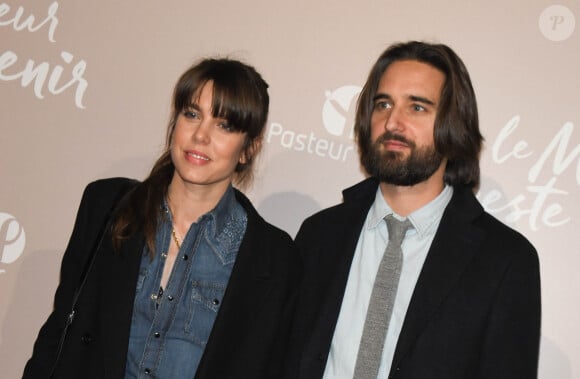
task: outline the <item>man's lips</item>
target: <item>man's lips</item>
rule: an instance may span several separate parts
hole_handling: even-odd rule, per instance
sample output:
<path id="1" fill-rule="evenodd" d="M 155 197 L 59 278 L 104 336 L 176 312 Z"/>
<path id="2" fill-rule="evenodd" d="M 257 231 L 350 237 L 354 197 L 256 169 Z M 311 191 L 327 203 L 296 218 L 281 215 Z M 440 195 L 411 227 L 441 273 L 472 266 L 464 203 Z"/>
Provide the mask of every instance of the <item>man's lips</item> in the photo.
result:
<path id="1" fill-rule="evenodd" d="M 406 140 L 404 136 L 400 135 L 387 131 L 379 137 L 376 143 L 382 146 L 383 149 L 388 150 L 400 150 L 408 148 L 413 148 L 414 144 L 411 142 Z"/>
<path id="2" fill-rule="evenodd" d="M 392 139 L 388 139 L 381 142 L 382 145 L 387 149 L 401 149 L 409 147 L 407 143 L 397 140 Z"/>

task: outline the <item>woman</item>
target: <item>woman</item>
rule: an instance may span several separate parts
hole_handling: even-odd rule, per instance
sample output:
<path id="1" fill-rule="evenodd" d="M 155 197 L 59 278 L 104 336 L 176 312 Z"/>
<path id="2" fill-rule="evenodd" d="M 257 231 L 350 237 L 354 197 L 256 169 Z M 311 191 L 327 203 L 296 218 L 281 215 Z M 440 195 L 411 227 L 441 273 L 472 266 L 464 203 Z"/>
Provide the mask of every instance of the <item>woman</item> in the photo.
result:
<path id="1" fill-rule="evenodd" d="M 259 150 L 267 117 L 269 100 L 266 83 L 253 68 L 237 61 L 224 59 L 207 59 L 192 67 L 181 76 L 174 90 L 172 117 L 168 128 L 166 149 L 155 164 L 148 178 L 141 183 L 122 178 L 106 179 L 91 183 L 84 192 L 72 236 L 62 261 L 61 280 L 56 293 L 54 310 L 42 328 L 24 372 L 25 378 L 243 378 L 279 377 L 294 296 L 293 280 L 298 274 L 298 263 L 290 236 L 261 219 L 246 197 L 231 184 L 245 185 L 251 178 L 252 165 Z"/>

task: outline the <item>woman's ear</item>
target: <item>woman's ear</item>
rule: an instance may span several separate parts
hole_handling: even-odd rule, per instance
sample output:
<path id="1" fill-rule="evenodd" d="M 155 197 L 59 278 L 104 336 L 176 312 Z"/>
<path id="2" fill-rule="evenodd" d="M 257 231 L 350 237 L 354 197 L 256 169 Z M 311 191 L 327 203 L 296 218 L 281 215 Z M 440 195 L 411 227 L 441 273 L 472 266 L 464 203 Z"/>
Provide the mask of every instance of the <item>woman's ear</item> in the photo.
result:
<path id="1" fill-rule="evenodd" d="M 252 141 L 249 142 L 248 145 L 244 150 L 240 156 L 239 163 L 243 165 L 248 163 L 252 161 L 254 157 L 258 154 L 261 149 L 262 145 L 262 139 L 261 137 L 257 137 Z"/>

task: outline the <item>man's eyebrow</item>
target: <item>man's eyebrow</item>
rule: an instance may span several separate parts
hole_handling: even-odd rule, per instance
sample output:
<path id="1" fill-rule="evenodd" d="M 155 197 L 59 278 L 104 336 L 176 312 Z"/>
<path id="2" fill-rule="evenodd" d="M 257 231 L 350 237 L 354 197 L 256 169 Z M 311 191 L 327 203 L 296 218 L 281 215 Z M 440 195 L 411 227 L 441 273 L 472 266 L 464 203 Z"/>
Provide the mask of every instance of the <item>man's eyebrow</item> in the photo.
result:
<path id="1" fill-rule="evenodd" d="M 436 105 L 434 101 L 431 100 L 421 96 L 413 95 L 409 95 L 408 98 L 412 101 L 434 106 Z M 388 94 L 384 93 L 377 93 L 373 98 L 373 102 L 374 102 L 378 100 L 389 100 L 393 98 Z"/>
<path id="2" fill-rule="evenodd" d="M 391 96 L 387 94 L 383 93 L 378 93 L 380 94 L 376 94 L 373 98 L 373 102 L 377 100 L 385 100 L 391 99 Z"/>
<path id="3" fill-rule="evenodd" d="M 413 101 L 422 103 L 430 105 L 435 106 L 435 102 L 424 97 L 412 95 L 410 95 L 409 98 L 410 99 Z"/>

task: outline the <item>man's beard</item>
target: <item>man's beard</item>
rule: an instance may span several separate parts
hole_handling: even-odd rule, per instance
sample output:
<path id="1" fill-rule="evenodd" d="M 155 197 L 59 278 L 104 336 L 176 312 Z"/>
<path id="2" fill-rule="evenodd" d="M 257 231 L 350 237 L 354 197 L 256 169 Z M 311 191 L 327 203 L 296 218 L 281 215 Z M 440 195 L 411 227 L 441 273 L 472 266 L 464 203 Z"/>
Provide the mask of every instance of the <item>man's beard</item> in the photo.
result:
<path id="1" fill-rule="evenodd" d="M 438 153 L 433 145 L 420 148 L 417 148 L 415 143 L 406 139 L 402 136 L 387 131 L 382 135 L 373 143 L 369 141 L 369 150 L 365 157 L 362 158 L 362 165 L 370 175 L 385 183 L 402 186 L 411 186 L 425 181 L 432 176 L 435 171 L 440 167 L 443 157 L 440 153 Z M 407 144 L 411 152 L 407 158 L 404 158 L 403 152 L 397 151 L 382 151 L 382 143 L 387 140 L 396 140 Z"/>

